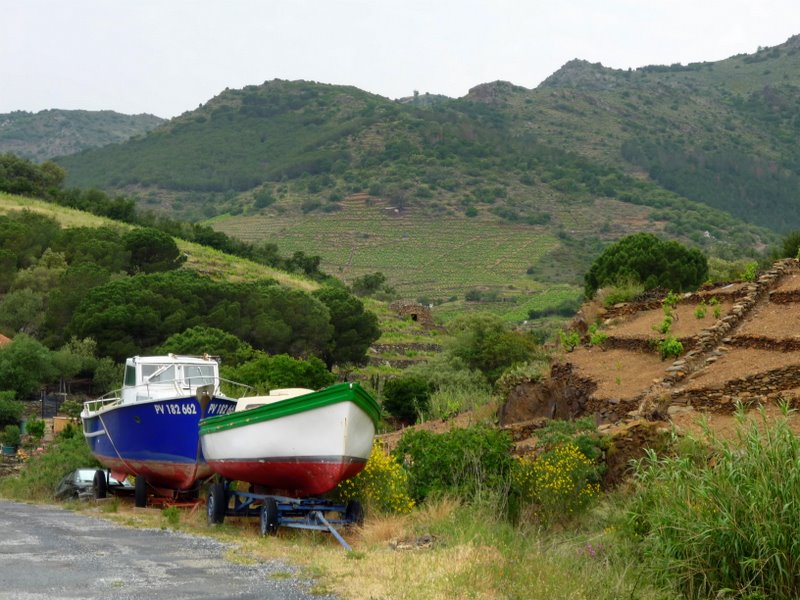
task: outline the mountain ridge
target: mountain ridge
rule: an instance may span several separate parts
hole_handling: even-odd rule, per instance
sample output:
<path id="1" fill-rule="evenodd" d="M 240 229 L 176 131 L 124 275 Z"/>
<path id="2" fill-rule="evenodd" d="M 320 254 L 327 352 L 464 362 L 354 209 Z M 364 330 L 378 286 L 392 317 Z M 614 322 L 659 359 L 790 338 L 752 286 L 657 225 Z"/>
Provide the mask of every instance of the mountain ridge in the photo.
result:
<path id="1" fill-rule="evenodd" d="M 0 114 L 0 153 L 10 152 L 22 157 L 39 162 L 61 155 L 74 153 L 85 149 L 124 141 L 132 137 L 143 134 L 164 122 L 161 118 L 148 114 L 128 115 L 109 110 L 94 111 L 80 110 L 48 109 L 36 112 L 18 111 Z"/>
<path id="2" fill-rule="evenodd" d="M 701 247 L 706 253 L 728 259 L 755 255 L 776 242 L 778 234 L 799 227 L 800 151 L 794 143 L 800 124 L 800 48 L 796 35 L 784 44 L 716 62 L 617 70 L 577 59 L 569 62 L 533 90 L 502 81 L 479 84 L 461 98 L 395 101 L 349 86 L 278 80 L 226 91 L 138 139 L 57 159 L 69 172 L 68 183 L 132 194 L 147 208 L 194 220 L 208 219 L 217 229 L 252 240 L 269 239 L 278 242 L 295 230 L 311 241 L 332 222 L 328 216 L 350 210 L 344 200 L 355 197 L 390 208 L 413 219 L 432 220 L 459 229 L 459 223 L 480 222 L 529 227 L 530 236 L 549 235 L 559 240 L 546 259 L 532 257 L 529 271 L 543 281 L 577 281 L 600 247 L 632 231 L 649 231 Z M 369 227 L 348 241 L 350 251 L 320 247 L 325 268 L 345 271 L 360 241 L 370 237 Z M 383 254 L 360 267 L 391 271 Z M 543 259 L 561 265 L 562 274 L 542 264 Z"/>

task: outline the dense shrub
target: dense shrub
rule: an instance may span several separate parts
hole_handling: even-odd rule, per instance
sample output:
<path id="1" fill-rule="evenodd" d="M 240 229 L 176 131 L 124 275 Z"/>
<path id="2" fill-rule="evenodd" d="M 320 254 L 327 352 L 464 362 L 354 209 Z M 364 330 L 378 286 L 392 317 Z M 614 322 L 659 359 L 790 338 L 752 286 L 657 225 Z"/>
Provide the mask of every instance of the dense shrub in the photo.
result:
<path id="1" fill-rule="evenodd" d="M 17 447 L 20 443 L 21 439 L 20 427 L 15 424 L 13 425 L 6 425 L 0 433 L 0 440 L 4 445 Z"/>
<path id="2" fill-rule="evenodd" d="M 499 495 L 502 499 L 507 496 L 512 464 L 511 450 L 513 442 L 507 432 L 483 426 L 474 426 L 464 429 L 457 429 L 441 434 L 420 430 L 408 431 L 402 437 L 393 454 L 401 460 L 409 473 L 410 495 L 418 502 L 431 496 L 448 494 L 469 500 L 478 500 L 487 495 Z"/>
<path id="3" fill-rule="evenodd" d="M 455 319 L 449 324 L 449 329 L 453 334 L 453 339 L 446 349 L 449 354 L 462 360 L 469 368 L 480 370 L 492 385 L 508 368 L 520 363 L 525 363 L 535 358 L 538 349 L 533 339 L 524 333 L 510 330 L 507 324 L 495 315 L 485 313 L 461 316 Z"/>
<path id="4" fill-rule="evenodd" d="M 14 391 L 17 397 L 23 399 L 36 392 L 42 384 L 51 382 L 57 378 L 58 374 L 52 360 L 51 352 L 43 345 L 34 338 L 24 334 L 18 334 L 13 341 L 0 349 L 0 380 L 3 386 Z"/>
<path id="5" fill-rule="evenodd" d="M 427 410 L 424 416 L 428 419 L 441 419 L 450 418 L 462 412 L 473 410 L 491 401 L 491 389 L 482 373 L 476 369 L 470 369 L 461 359 L 441 352 L 428 361 L 412 366 L 405 371 L 406 375 L 419 376 L 427 381 L 431 389 Z"/>
<path id="6" fill-rule="evenodd" d="M 370 512 L 375 511 L 383 513 L 408 513 L 415 505 L 408 492 L 408 474 L 396 458 L 384 452 L 380 444 L 376 442 L 373 446 L 367 465 L 356 477 L 341 482 L 333 492 L 333 496 L 345 502 L 353 499 L 357 499 L 364 503 Z"/>
<path id="7" fill-rule="evenodd" d="M 0 392 L 0 429 L 4 428 L 6 425 L 17 424 L 21 418 L 24 407 L 22 403 L 14 399 L 15 395 L 13 391 Z"/>
<path id="8" fill-rule="evenodd" d="M 44 420 L 37 418 L 33 418 L 28 420 L 26 426 L 26 431 L 28 435 L 30 435 L 32 442 L 37 443 L 43 437 L 45 428 L 45 424 Z"/>
<path id="9" fill-rule="evenodd" d="M 223 373 L 226 378 L 248 385 L 263 391 L 279 388 L 301 387 L 315 389 L 320 389 L 331 385 L 335 380 L 334 375 L 328 371 L 324 363 L 313 355 L 306 360 L 296 359 L 284 354 L 270 356 L 264 353 L 258 353 L 256 358 L 240 365 L 236 368 L 224 369 Z"/>
<path id="10" fill-rule="evenodd" d="M 600 486 L 597 480 L 597 464 L 586 456 L 574 442 L 566 442 L 549 449 L 537 457 L 523 457 L 515 460 L 512 479 L 515 489 L 523 503 L 531 505 L 536 518 L 544 524 L 565 523 L 585 510 L 600 493 Z"/>
<path id="11" fill-rule="evenodd" d="M 214 327 L 196 326 L 172 335 L 160 346 L 154 352 L 158 354 L 171 353 L 189 355 L 198 355 L 207 354 L 221 358 L 222 364 L 233 366 L 237 365 L 253 357 L 254 353 L 252 346 L 231 334 Z"/>
<path id="12" fill-rule="evenodd" d="M 631 534 L 642 540 L 642 549 L 647 560 L 644 565 L 654 579 L 665 585 L 674 585 L 688 598 L 760 598 L 787 599 L 800 597 L 800 553 L 796 550 L 800 535 L 800 469 L 800 440 L 792 431 L 785 419 L 772 423 L 753 421 L 746 425 L 740 412 L 738 438 L 735 442 L 724 442 L 707 433 L 704 441 L 712 457 L 695 453 L 660 457 L 650 450 L 635 470 L 636 496 L 630 511 Z"/>
<path id="13" fill-rule="evenodd" d="M 642 283 L 646 289 L 662 287 L 681 291 L 696 288 L 707 278 L 708 272 L 707 258 L 698 250 L 687 248 L 674 241 L 664 241 L 651 234 L 639 233 L 627 237 L 611 245 L 595 260 L 585 278 L 585 294 L 591 298 L 599 288 L 606 285 L 614 285 L 622 281 L 634 281 Z"/>
<path id="14" fill-rule="evenodd" d="M 408 375 L 388 380 L 385 384 L 383 391 L 384 398 L 383 408 L 392 415 L 408 423 L 415 423 L 420 415 L 428 410 L 430 396 L 432 389 L 428 381 L 420 376 Z"/>
<path id="15" fill-rule="evenodd" d="M 54 442 L 45 453 L 33 455 L 18 475 L 0 479 L 0 494 L 23 500 L 51 500 L 56 486 L 62 477 L 68 473 L 78 468 L 89 468 L 99 465 L 92 455 L 82 435 L 77 435 L 71 438 L 61 437 Z"/>

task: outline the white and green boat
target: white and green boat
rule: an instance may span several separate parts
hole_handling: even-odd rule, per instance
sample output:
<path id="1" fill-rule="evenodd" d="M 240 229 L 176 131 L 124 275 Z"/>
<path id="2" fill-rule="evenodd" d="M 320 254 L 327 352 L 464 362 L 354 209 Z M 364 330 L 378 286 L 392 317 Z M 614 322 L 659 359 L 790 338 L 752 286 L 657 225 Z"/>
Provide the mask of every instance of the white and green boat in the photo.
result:
<path id="1" fill-rule="evenodd" d="M 200 420 L 200 435 L 203 453 L 209 467 L 225 479 L 251 483 L 264 491 L 302 497 L 323 494 L 332 489 L 341 481 L 354 476 L 363 469 L 371 451 L 376 425 L 380 417 L 380 405 L 357 383 L 340 383 L 318 391 L 296 388 L 273 391 L 268 395 L 240 399 L 234 412 Z"/>

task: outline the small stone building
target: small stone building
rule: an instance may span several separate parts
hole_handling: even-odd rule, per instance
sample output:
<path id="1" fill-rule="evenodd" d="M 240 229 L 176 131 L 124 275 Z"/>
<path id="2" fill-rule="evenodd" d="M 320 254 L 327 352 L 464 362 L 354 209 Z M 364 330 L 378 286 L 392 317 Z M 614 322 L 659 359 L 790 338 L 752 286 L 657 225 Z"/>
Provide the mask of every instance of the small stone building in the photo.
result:
<path id="1" fill-rule="evenodd" d="M 418 322 L 422 326 L 426 328 L 434 328 L 434 323 L 430 307 L 413 301 L 403 300 L 399 300 L 390 304 L 390 309 L 401 317 L 409 317 L 414 321 Z"/>

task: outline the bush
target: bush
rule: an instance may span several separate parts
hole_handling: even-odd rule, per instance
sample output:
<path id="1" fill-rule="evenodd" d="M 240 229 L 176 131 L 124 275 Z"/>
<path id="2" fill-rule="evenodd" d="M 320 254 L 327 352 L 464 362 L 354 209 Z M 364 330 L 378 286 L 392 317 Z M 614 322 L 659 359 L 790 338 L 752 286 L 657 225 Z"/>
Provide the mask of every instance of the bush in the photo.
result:
<path id="1" fill-rule="evenodd" d="M 732 443 L 719 440 L 708 433 L 703 441 L 713 454 L 711 460 L 695 460 L 689 455 L 659 457 L 651 450 L 636 468 L 634 501 L 630 509 L 630 532 L 639 539 L 646 561 L 643 566 L 655 580 L 667 585 L 674 585 L 688 598 L 797 598 L 800 594 L 800 554 L 796 550 L 800 535 L 800 471 L 793 466 L 800 464 L 800 439 L 792 431 L 786 419 L 771 423 L 756 419 L 745 425 L 741 411 L 739 415 L 738 439 Z"/>
<path id="2" fill-rule="evenodd" d="M 44 436 L 45 423 L 43 419 L 33 418 L 27 421 L 26 430 L 30 436 L 32 441 L 36 444 Z"/>
<path id="3" fill-rule="evenodd" d="M 24 408 L 21 402 L 14 400 L 15 393 L 12 391 L 7 392 L 0 392 L 0 428 L 7 426 L 5 425 L 17 424 L 20 420 Z"/>
<path id="4" fill-rule="evenodd" d="M 620 303 L 633 301 L 645 291 L 644 285 L 636 281 L 627 280 L 604 289 L 602 300 L 603 305 L 607 307 Z"/>
<path id="5" fill-rule="evenodd" d="M 511 455 L 512 441 L 507 432 L 483 426 L 473 426 L 465 429 L 455 429 L 447 433 L 437 434 L 422 430 L 409 431 L 404 434 L 393 453 L 402 462 L 409 474 L 409 493 L 419 503 L 432 495 L 451 495 L 470 501 L 480 500 L 483 495 L 498 495 L 502 498 L 507 498 L 510 477 L 513 461 Z M 507 507 L 500 506 L 501 512 Z"/>
<path id="6" fill-rule="evenodd" d="M 707 258 L 698 249 L 689 249 L 674 241 L 664 241 L 651 234 L 639 233 L 624 238 L 608 247 L 593 263 L 585 277 L 585 295 L 591 298 L 600 287 L 615 284 L 621 281 L 634 281 L 643 284 L 646 289 L 661 287 L 682 290 L 694 289 L 706 279 L 708 274 Z"/>
<path id="7" fill-rule="evenodd" d="M 580 344 L 580 334 L 576 331 L 567 331 L 569 332 L 560 331 L 559 336 L 562 347 L 568 352 L 574 351 L 572 350 Z"/>
<path id="8" fill-rule="evenodd" d="M 536 516 L 543 524 L 565 523 L 587 509 L 590 504 L 600 493 L 600 487 L 597 481 L 597 467 L 594 461 L 586 456 L 573 441 L 556 445 L 536 458 L 526 457 L 515 459 L 512 480 L 522 502 L 533 504 Z"/>
<path id="9" fill-rule="evenodd" d="M 696 318 L 701 319 L 705 318 L 707 310 L 706 304 L 702 300 L 695 309 L 694 313 Z"/>
<path id="10" fill-rule="evenodd" d="M 327 370 L 326 366 L 319 358 L 312 356 L 305 360 L 296 359 L 286 354 L 279 354 L 270 356 L 262 352 L 255 352 L 257 357 L 234 368 L 223 367 L 224 378 L 248 385 L 260 390 L 294 387 L 302 387 L 314 389 L 320 389 L 328 386 L 335 382 L 335 376 Z"/>
<path id="11" fill-rule="evenodd" d="M 368 510 L 384 513 L 406 513 L 411 511 L 415 504 L 408 493 L 408 474 L 394 457 L 385 453 L 379 443 L 375 442 L 366 466 L 360 473 L 353 478 L 341 482 L 333 492 L 333 496 L 344 502 L 354 499 L 362 501 Z"/>
<path id="12" fill-rule="evenodd" d="M 431 391 L 425 417 L 431 419 L 444 419 L 466 411 L 473 410 L 491 401 L 491 389 L 482 373 L 476 369 L 471 369 L 459 358 L 441 352 L 430 360 L 407 369 L 404 374 L 422 377 L 430 385 Z"/>
<path id="13" fill-rule="evenodd" d="M 588 334 L 589 332 L 589 341 L 592 346 L 599 346 L 603 344 L 606 340 L 608 338 L 608 334 L 599 330 L 599 326 L 595 323 L 594 323 L 589 326 Z"/>
<path id="14" fill-rule="evenodd" d="M 407 375 L 386 381 L 383 391 L 384 397 L 383 408 L 392 415 L 406 422 L 415 423 L 420 415 L 428 412 L 430 396 L 432 390 L 428 381 L 422 377 L 413 375 Z"/>
<path id="15" fill-rule="evenodd" d="M 0 435 L 0 441 L 3 445 L 10 446 L 19 446 L 21 439 L 20 427 L 17 425 L 6 425 L 2 432 Z"/>
<path id="16" fill-rule="evenodd" d="M 682 343 L 672 336 L 668 336 L 664 339 L 659 341 L 657 344 L 661 359 L 664 360 L 667 358 L 676 358 L 682 354 L 684 349 Z"/>
<path id="17" fill-rule="evenodd" d="M 32 456 L 18 475 L 0 479 L 0 494 L 22 500 L 52 500 L 55 487 L 64 475 L 78 468 L 91 468 L 100 465 L 90 453 L 89 448 L 82 436 L 75 436 L 71 438 L 58 437 L 45 453 Z"/>

